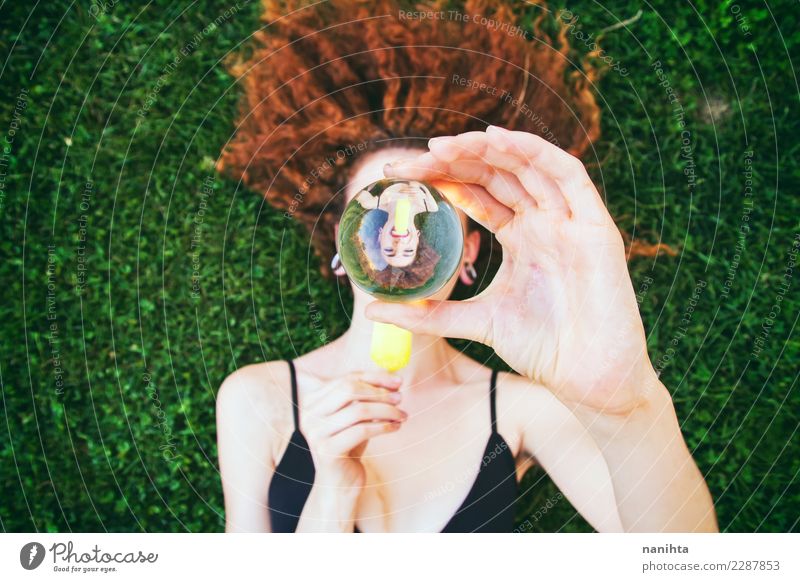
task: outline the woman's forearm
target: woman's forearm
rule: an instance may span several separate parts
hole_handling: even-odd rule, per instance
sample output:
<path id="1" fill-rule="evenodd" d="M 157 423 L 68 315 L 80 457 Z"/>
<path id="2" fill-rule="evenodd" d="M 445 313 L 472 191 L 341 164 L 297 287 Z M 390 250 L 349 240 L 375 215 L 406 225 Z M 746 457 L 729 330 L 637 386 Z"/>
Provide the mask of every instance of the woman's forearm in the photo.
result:
<path id="1" fill-rule="evenodd" d="M 356 505 L 360 489 L 350 487 L 336 480 L 321 479 L 317 476 L 298 522 L 297 532 L 327 532 L 350 533 L 354 531 Z"/>
<path id="2" fill-rule="evenodd" d="M 599 446 L 606 460 L 611 476 L 621 520 L 626 531 L 692 531 L 709 532 L 718 530 L 713 503 L 709 490 L 683 439 L 669 392 L 660 382 L 655 381 L 643 403 L 633 411 L 624 415 L 614 416 L 587 409 L 574 409 L 576 415 L 584 424 Z"/>

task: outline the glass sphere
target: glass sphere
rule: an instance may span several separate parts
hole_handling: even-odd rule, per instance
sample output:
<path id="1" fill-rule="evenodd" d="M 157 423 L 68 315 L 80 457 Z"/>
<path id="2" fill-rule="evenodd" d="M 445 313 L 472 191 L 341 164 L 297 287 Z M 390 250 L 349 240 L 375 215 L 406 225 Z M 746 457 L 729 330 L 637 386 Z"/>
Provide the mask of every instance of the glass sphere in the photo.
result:
<path id="1" fill-rule="evenodd" d="M 401 301 L 427 298 L 440 290 L 451 278 L 460 266 L 463 252 L 463 231 L 461 221 L 453 206 L 431 184 L 409 180 L 385 179 L 373 183 L 360 191 L 347 206 L 340 222 L 338 239 L 340 258 L 350 280 L 361 289 L 379 299 Z"/>

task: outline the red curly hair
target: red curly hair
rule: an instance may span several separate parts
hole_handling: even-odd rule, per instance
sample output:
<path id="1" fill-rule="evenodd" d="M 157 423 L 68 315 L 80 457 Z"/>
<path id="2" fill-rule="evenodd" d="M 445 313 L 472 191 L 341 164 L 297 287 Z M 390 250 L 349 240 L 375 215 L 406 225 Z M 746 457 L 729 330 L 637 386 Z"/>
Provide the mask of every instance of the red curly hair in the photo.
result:
<path id="1" fill-rule="evenodd" d="M 428 138 L 485 129 L 490 124 L 541 135 L 580 159 L 600 135 L 600 110 L 591 89 L 600 74 L 589 62 L 570 67 L 566 26 L 552 17 L 543 2 L 538 1 L 531 34 L 518 26 L 519 19 L 508 3 L 466 0 L 457 12 L 444 0 L 413 6 L 394 0 L 333 0 L 308 5 L 307 1 L 289 0 L 278 2 L 263 0 L 265 28 L 255 33 L 255 48 L 249 57 L 234 56 L 228 68 L 245 85 L 235 137 L 226 145 L 217 165 L 219 171 L 236 178 L 307 227 L 325 273 L 335 249 L 334 227 L 343 209 L 343 190 L 359 153 L 389 146 L 425 147 Z M 653 255 L 665 245 L 629 244 L 629 256 Z"/>

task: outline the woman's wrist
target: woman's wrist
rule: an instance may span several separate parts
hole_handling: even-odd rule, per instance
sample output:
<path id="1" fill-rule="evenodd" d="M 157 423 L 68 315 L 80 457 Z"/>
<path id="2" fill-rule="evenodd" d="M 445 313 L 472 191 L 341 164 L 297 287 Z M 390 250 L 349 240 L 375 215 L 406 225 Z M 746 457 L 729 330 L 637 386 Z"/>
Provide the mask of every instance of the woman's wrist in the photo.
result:
<path id="1" fill-rule="evenodd" d="M 668 389 L 660 380 L 648 359 L 623 383 L 613 386 L 601 387 L 602 391 L 610 395 L 627 394 L 628 398 L 613 407 L 601 407 L 576 403 L 565 403 L 592 433 L 614 435 L 619 435 L 621 430 L 651 427 L 656 420 L 674 417 L 674 408 L 672 399 Z"/>
<path id="2" fill-rule="evenodd" d="M 658 381 L 644 390 L 640 403 L 625 414 L 610 414 L 595 410 L 577 407 L 573 411 L 592 437 L 606 460 L 618 501 L 618 509 L 624 528 L 629 531 L 716 531 L 717 527 L 713 504 L 708 488 L 684 440 L 671 396 L 664 385 Z"/>
<path id="3" fill-rule="evenodd" d="M 311 491 L 301 516 L 297 531 L 308 532 L 337 532 L 350 533 L 354 530 L 355 512 L 362 485 L 358 481 L 351 478 L 345 472 L 334 467 L 321 466 L 316 469 L 315 476 Z"/>
<path id="4" fill-rule="evenodd" d="M 655 427 L 660 427 L 662 431 L 665 426 L 679 430 L 673 402 L 669 390 L 656 378 L 644 386 L 635 388 L 636 399 L 623 409 L 615 410 L 602 410 L 577 404 L 571 407 L 575 415 L 595 438 L 601 442 L 617 438 L 629 438 L 633 435 L 644 437 L 648 434 L 652 434 Z"/>
<path id="5" fill-rule="evenodd" d="M 354 502 L 358 499 L 363 484 L 360 479 L 347 476 L 344 471 L 339 471 L 326 468 L 317 468 L 314 481 L 314 487 L 316 487 L 328 497 Z"/>
<path id="6" fill-rule="evenodd" d="M 672 401 L 668 391 L 661 381 L 648 359 L 631 371 L 608 374 L 606 378 L 592 382 L 567 390 L 550 389 L 561 402 L 578 416 L 590 419 L 601 418 L 607 419 L 606 424 L 617 423 L 645 416 L 665 405 L 671 405 Z"/>

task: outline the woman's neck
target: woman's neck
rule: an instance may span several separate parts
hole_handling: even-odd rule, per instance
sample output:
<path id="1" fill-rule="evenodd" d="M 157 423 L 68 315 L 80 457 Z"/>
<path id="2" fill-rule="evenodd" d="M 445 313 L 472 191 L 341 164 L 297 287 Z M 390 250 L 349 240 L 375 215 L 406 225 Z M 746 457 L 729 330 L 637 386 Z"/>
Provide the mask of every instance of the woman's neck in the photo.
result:
<path id="1" fill-rule="evenodd" d="M 459 356 L 459 352 L 451 346 L 444 338 L 430 335 L 413 334 L 410 360 L 407 366 L 395 373 L 404 379 L 403 385 L 407 387 L 428 381 L 433 378 L 449 377 L 453 375 L 452 367 Z M 374 299 L 356 292 L 351 326 L 339 339 L 342 343 L 342 349 L 347 355 L 347 366 L 358 370 L 379 369 L 370 359 L 370 351 L 374 322 L 364 315 L 365 307 Z"/>

